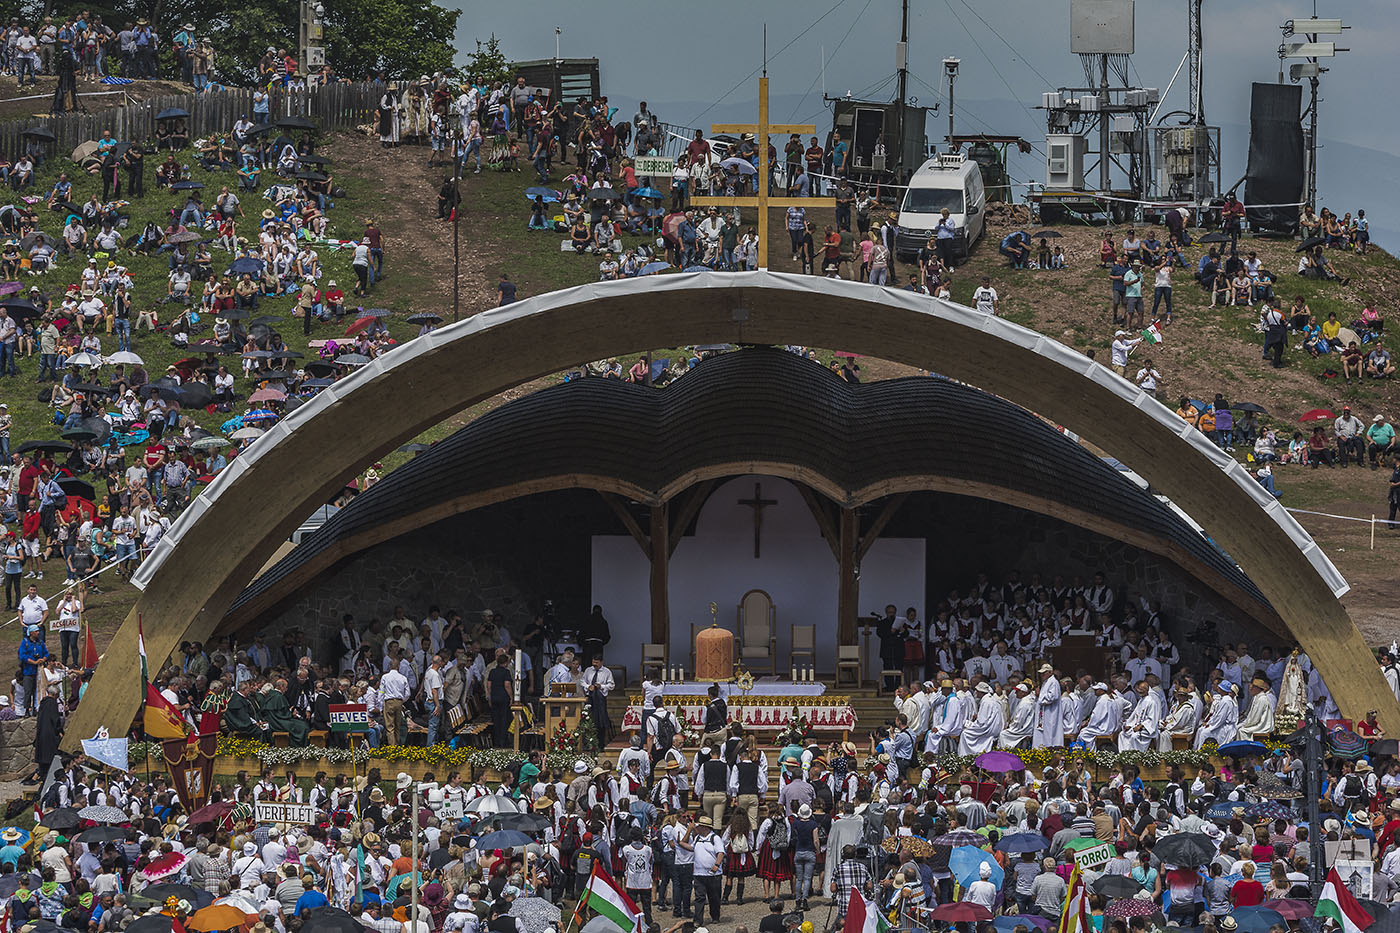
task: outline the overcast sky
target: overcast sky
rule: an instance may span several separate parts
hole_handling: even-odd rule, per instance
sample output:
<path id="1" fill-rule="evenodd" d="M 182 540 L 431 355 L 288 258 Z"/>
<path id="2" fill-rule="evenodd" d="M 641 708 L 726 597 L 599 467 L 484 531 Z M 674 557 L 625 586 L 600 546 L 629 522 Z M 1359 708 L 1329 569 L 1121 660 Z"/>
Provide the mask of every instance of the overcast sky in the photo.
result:
<path id="1" fill-rule="evenodd" d="M 900 9 L 899 0 L 817 0 L 813 3 L 713 0 L 685 8 L 636 0 L 581 4 L 574 0 L 532 0 L 517 16 L 481 16 L 486 6 L 463 3 L 457 42 L 464 55 L 494 31 L 508 57 L 518 60 L 553 57 L 556 26 L 561 27 L 560 52 L 565 57 L 599 57 L 604 91 L 630 114 L 637 99 L 647 99 L 662 119 L 686 126 L 755 116 L 756 80 L 742 80 L 762 62 L 762 24 L 767 21 L 772 119 L 830 125 L 821 97 L 821 51 L 826 55 L 826 92 L 891 99 Z M 950 54 L 962 59 L 956 94 L 958 132 L 984 130 L 1021 134 L 1043 147 L 1044 113 L 1032 109 L 1043 91 L 1084 81 L 1078 58 L 1069 52 L 1069 0 L 918 0 L 910 5 L 910 95 L 924 106 L 944 99 L 941 60 Z M 1392 182 L 1400 170 L 1400 111 L 1379 76 L 1393 73 L 1393 51 L 1400 46 L 1400 22 L 1394 0 L 1321 0 L 1317 16 L 1340 15 L 1352 26 L 1336 43 L 1352 50 L 1325 64 L 1333 70 L 1323 78 L 1320 135 L 1325 148 L 1318 157 L 1321 200 L 1342 212 L 1363 206 L 1392 245 L 1400 241 L 1400 199 Z M 1204 7 L 1206 116 L 1224 127 L 1225 185 L 1244 174 L 1251 81 L 1277 81 L 1281 23 L 1313 14 L 1310 0 L 1206 0 Z M 1165 89 L 1186 50 L 1186 4 L 1181 0 L 1136 3 L 1135 84 Z M 1044 180 L 1038 155 L 1013 167 L 1013 174 Z M 1184 68 L 1163 111 L 1186 106 Z M 946 132 L 945 108 L 930 126 L 930 141 Z"/>

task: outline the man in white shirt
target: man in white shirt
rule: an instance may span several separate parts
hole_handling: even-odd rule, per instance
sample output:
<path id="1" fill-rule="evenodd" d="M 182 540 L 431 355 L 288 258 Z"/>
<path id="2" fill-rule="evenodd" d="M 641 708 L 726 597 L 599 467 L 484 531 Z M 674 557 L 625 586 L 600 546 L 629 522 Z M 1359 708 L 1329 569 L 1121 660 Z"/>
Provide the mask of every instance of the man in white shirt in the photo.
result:
<path id="1" fill-rule="evenodd" d="M 1138 371 L 1133 381 L 1146 392 L 1154 397 L 1157 396 L 1158 385 L 1161 379 L 1161 374 L 1154 366 L 1150 359 L 1144 359 L 1143 365 Z"/>
<path id="2" fill-rule="evenodd" d="M 1141 342 L 1141 338 L 1129 339 L 1129 332 L 1121 329 L 1116 331 L 1111 346 L 1111 368 L 1121 376 L 1126 376 L 1126 366 L 1132 349 Z"/>
<path id="3" fill-rule="evenodd" d="M 978 311 L 991 315 L 998 314 L 999 298 L 997 291 L 990 285 L 990 276 L 982 276 L 981 284 L 973 294 L 974 305 Z"/>
<path id="4" fill-rule="evenodd" d="M 599 741 L 605 746 L 611 739 L 611 726 L 607 706 L 607 696 L 615 685 L 615 680 L 611 671 L 603 665 L 601 655 L 594 655 L 591 666 L 584 671 L 580 679 L 580 687 L 581 693 L 589 703 Z"/>
<path id="5" fill-rule="evenodd" d="M 410 686 L 407 678 L 398 667 L 394 666 L 387 670 L 380 679 L 379 689 L 382 699 L 385 730 L 385 741 L 388 746 L 397 746 L 402 745 L 404 705 L 410 695 Z"/>
<path id="6" fill-rule="evenodd" d="M 444 662 L 441 654 L 434 654 L 430 664 L 423 677 L 423 697 L 429 711 L 427 746 L 433 747 L 441 730 L 443 718 L 446 712 L 443 696 L 444 681 L 442 671 Z"/>
<path id="7" fill-rule="evenodd" d="M 25 633 L 28 634 L 36 630 L 41 630 L 48 618 L 49 612 L 49 607 L 45 599 L 38 594 L 37 585 L 29 584 L 27 595 L 21 598 L 19 605 L 21 620 L 25 628 Z"/>

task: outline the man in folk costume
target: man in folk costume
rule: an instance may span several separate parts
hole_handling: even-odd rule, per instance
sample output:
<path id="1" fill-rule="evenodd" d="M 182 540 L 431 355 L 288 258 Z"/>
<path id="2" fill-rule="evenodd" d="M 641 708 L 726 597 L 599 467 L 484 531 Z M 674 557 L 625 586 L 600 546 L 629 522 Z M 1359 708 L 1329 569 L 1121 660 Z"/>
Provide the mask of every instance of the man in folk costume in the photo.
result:
<path id="1" fill-rule="evenodd" d="M 1043 679 L 1037 700 L 1037 715 L 1034 735 L 1033 748 L 1060 747 L 1064 745 L 1063 732 L 1062 694 L 1059 680 L 1055 677 L 1052 665 L 1044 662 L 1038 670 Z"/>
<path id="2" fill-rule="evenodd" d="M 661 764 L 661 777 L 655 781 L 652 792 L 652 801 L 662 812 L 677 812 L 681 809 L 680 786 L 675 776 L 681 767 L 681 763 L 674 758 L 668 757 Z"/>
<path id="3" fill-rule="evenodd" d="M 999 738 L 1005 726 L 1004 708 L 999 698 L 994 696 L 991 686 L 985 680 L 975 687 L 975 716 L 969 718 L 964 724 L 958 747 L 958 754 L 963 756 L 978 755 L 991 750 Z"/>
<path id="4" fill-rule="evenodd" d="M 1215 686 L 1215 694 L 1202 724 L 1197 732 L 1193 747 L 1198 750 L 1208 741 L 1214 741 L 1220 746 L 1236 739 L 1238 730 L 1238 708 L 1233 696 L 1233 685 L 1227 680 L 1222 680 Z"/>
<path id="5" fill-rule="evenodd" d="M 996 744 L 1002 748 L 1014 748 L 1031 739 L 1035 732 L 1035 719 L 1037 711 L 1037 702 L 1030 697 L 1030 687 L 1028 683 L 1023 682 L 1016 685 L 1014 693 L 1014 706 L 1011 711 L 1010 725 L 1002 731 Z"/>
<path id="6" fill-rule="evenodd" d="M 1079 732 L 1077 740 L 1092 750 L 1095 746 L 1096 740 L 1101 737 L 1111 737 L 1119 732 L 1122 722 L 1122 706 L 1107 696 L 1109 686 L 1103 682 L 1095 682 L 1091 687 L 1097 699 L 1093 707 L 1089 720 Z"/>
<path id="7" fill-rule="evenodd" d="M 1199 724 L 1199 718 L 1194 700 L 1194 692 L 1186 685 L 1178 685 L 1175 689 L 1175 700 L 1161 726 L 1158 743 L 1158 751 L 1170 751 L 1173 746 L 1173 736 L 1193 736 Z"/>
<path id="8" fill-rule="evenodd" d="M 1162 708 L 1158 694 L 1150 690 L 1146 680 L 1138 680 L 1134 688 L 1139 697 L 1139 701 L 1119 733 L 1119 751 L 1148 751 L 1156 742 L 1160 731 Z"/>
<path id="9" fill-rule="evenodd" d="M 1270 683 L 1262 677 L 1256 677 L 1249 687 L 1251 698 L 1245 718 L 1238 725 L 1241 740 L 1253 741 L 1273 733 L 1275 725 L 1275 707 L 1276 701 Z"/>

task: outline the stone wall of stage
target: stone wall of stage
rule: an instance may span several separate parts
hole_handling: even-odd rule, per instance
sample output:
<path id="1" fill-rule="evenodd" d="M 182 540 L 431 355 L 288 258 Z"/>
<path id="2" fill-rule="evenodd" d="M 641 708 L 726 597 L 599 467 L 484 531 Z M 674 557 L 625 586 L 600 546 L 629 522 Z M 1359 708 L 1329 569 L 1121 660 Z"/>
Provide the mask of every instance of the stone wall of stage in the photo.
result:
<path id="1" fill-rule="evenodd" d="M 948 529 L 947 534 L 929 537 L 927 583 L 931 607 L 953 588 L 967 589 L 983 570 L 995 579 L 1016 568 L 1024 581 L 1037 571 L 1048 585 L 1057 573 L 1069 581 L 1078 575 L 1088 585 L 1094 572 L 1100 569 L 1117 589 L 1117 603 L 1142 596 L 1157 604 L 1185 664 L 1199 667 L 1208 640 L 1191 636 L 1202 623 L 1215 623 L 1215 642 L 1281 643 L 1281 639 L 1267 632 L 1228 601 L 1171 562 L 1136 547 L 1059 520 L 992 501 L 955 495 L 926 493 L 913 496 L 884 533 L 891 535 L 909 535 L 915 527 Z M 861 593 L 862 608 L 878 595 Z"/>
<path id="2" fill-rule="evenodd" d="M 590 537 L 599 527 L 626 533 L 596 491 L 570 490 L 538 495 L 465 513 L 423 527 L 351 557 L 303 589 L 293 601 L 283 604 L 240 636 L 245 640 L 255 631 L 263 632 L 275 648 L 285 630 L 304 630 L 318 651 L 330 651 L 337 638 L 342 615 L 350 612 L 361 625 L 375 618 L 387 620 L 401 604 L 411 619 L 423 619 L 430 605 L 461 611 L 470 625 L 476 625 L 482 610 L 490 609 L 514 631 L 520 633 L 549 598 L 561 620 L 581 620 L 590 608 Z"/>
<path id="3" fill-rule="evenodd" d="M 423 527 L 347 559 L 239 635 L 244 642 L 259 630 L 276 646 L 285 630 L 305 630 L 318 651 L 328 651 L 336 638 L 342 614 L 351 612 L 359 623 L 391 617 L 396 605 L 404 605 L 410 618 L 422 619 L 430 603 L 462 611 L 472 625 L 488 607 L 518 633 L 549 598 L 564 625 L 584 618 L 594 599 L 608 609 L 607 598 L 592 593 L 593 536 L 628 534 L 597 492 L 581 489 L 547 493 L 466 513 Z M 965 589 L 985 570 L 995 579 L 1016 568 L 1025 580 L 1038 571 L 1048 584 L 1056 574 L 1088 581 L 1096 570 L 1103 570 L 1122 600 L 1142 595 L 1159 606 L 1185 663 L 1198 666 L 1208 642 L 1191 634 L 1203 622 L 1217 625 L 1216 642 L 1281 643 L 1224 599 L 1173 564 L 1141 549 L 1048 517 L 991 501 L 942 493 L 916 493 L 883 531 L 883 537 L 926 539 L 926 596 L 919 613 L 923 616 L 952 588 Z M 635 678 L 642 639 L 616 638 L 607 652 Z M 862 614 L 889 601 L 874 586 L 862 586 L 859 604 Z M 649 621 L 610 615 L 613 632 L 647 631 Z M 676 645 L 684 658 L 689 658 L 689 645 Z M 867 523 L 878 510 L 878 503 L 868 507 Z"/>

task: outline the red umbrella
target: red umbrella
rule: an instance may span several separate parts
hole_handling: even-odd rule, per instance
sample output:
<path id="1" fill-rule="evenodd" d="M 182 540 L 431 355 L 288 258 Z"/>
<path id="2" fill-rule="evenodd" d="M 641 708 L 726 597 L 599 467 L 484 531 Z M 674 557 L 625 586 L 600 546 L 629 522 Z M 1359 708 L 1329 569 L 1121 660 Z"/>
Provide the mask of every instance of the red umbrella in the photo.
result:
<path id="1" fill-rule="evenodd" d="M 345 335 L 350 336 L 355 335 L 364 330 L 374 322 L 376 318 L 372 316 L 366 316 L 358 319 L 346 328 Z"/>
<path id="2" fill-rule="evenodd" d="M 993 920 L 993 914 L 988 910 L 980 905 L 964 901 L 940 904 L 931 911 L 931 916 L 935 919 L 948 923 L 967 922 L 984 922 Z"/>
<path id="3" fill-rule="evenodd" d="M 1300 422 L 1310 422 L 1336 418 L 1335 412 L 1325 409 L 1313 409 L 1302 415 L 1299 419 Z"/>
<path id="4" fill-rule="evenodd" d="M 202 823 L 217 823 L 234 810 L 235 804 L 230 801 L 220 801 L 198 809 L 190 814 L 188 822 L 191 826 Z"/>
<path id="5" fill-rule="evenodd" d="M 263 388 L 251 394 L 248 398 L 248 403 L 259 403 L 269 401 L 281 401 L 286 398 L 286 394 L 275 389 L 267 388 Z"/>
<path id="6" fill-rule="evenodd" d="M 1288 920 L 1293 921 L 1313 916 L 1313 908 L 1308 902 L 1297 899 L 1274 899 L 1263 902 L 1262 907 L 1275 911 Z"/>
<path id="7" fill-rule="evenodd" d="M 94 503 L 87 499 L 77 496 L 68 496 L 66 507 L 58 514 L 65 520 L 71 520 L 76 518 L 79 522 L 96 517 L 96 509 Z"/>

